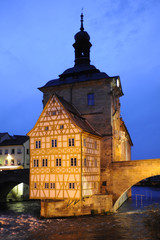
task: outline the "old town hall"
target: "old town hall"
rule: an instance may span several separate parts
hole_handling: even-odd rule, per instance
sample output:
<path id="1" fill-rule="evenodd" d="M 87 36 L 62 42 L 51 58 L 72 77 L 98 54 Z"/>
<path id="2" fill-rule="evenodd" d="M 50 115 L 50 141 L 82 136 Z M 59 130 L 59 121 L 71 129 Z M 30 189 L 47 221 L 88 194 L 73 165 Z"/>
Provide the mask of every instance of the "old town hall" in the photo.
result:
<path id="1" fill-rule="evenodd" d="M 105 73 L 100 71 L 94 66 L 90 64 L 90 50 L 91 46 L 89 34 L 84 30 L 83 21 L 83 14 L 81 14 L 81 25 L 80 30 L 75 36 L 75 42 L 73 45 L 75 52 L 75 62 L 74 67 L 68 69 L 59 75 L 58 79 L 51 80 L 39 89 L 43 94 L 43 102 L 44 108 L 37 122 L 33 128 L 28 134 L 30 138 L 30 199 L 41 199 L 41 216 L 47 217 L 80 215 L 87 214 L 97 208 L 99 212 L 103 210 L 108 211 L 112 204 L 112 195 L 110 191 L 110 182 L 111 177 L 109 169 L 110 163 L 120 161 L 129 161 L 131 158 L 131 151 L 132 141 L 125 124 L 120 114 L 120 98 L 123 94 L 120 78 L 119 76 L 110 77 Z"/>

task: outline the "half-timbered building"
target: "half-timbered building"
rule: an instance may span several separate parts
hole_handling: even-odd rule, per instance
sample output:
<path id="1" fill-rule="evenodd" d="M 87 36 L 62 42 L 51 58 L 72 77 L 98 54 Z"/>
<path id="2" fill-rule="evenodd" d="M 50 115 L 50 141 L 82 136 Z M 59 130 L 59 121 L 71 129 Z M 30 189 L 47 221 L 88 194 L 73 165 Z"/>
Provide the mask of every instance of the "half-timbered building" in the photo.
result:
<path id="1" fill-rule="evenodd" d="M 31 153 L 30 166 L 30 197 L 34 199 L 75 199 L 77 200 L 99 193 L 100 189 L 100 141 L 101 135 L 93 129 L 93 128 L 80 114 L 73 105 L 70 104 L 62 98 L 54 94 L 48 101 L 34 128 L 27 134 L 30 136 L 30 149 Z"/>

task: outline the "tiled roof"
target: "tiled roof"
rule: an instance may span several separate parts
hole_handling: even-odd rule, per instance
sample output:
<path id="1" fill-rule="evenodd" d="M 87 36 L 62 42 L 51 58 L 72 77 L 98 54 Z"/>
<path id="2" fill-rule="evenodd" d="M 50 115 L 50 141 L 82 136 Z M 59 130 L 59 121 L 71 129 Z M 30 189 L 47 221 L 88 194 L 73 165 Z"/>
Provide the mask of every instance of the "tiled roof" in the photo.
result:
<path id="1" fill-rule="evenodd" d="M 57 95 L 55 95 L 63 106 L 67 111 L 69 114 L 74 123 L 84 131 L 98 136 L 101 136 L 101 134 L 97 132 L 85 118 L 81 116 L 80 112 L 74 107 L 75 106 L 71 104 L 65 100 L 61 97 Z"/>
<path id="2" fill-rule="evenodd" d="M 29 137 L 25 135 L 13 135 L 15 136 L 11 136 L 10 135 L 11 139 L 4 140 L 4 141 L 0 143 L 0 146 L 4 146 L 17 145 L 23 145 L 28 139 L 29 141 Z"/>

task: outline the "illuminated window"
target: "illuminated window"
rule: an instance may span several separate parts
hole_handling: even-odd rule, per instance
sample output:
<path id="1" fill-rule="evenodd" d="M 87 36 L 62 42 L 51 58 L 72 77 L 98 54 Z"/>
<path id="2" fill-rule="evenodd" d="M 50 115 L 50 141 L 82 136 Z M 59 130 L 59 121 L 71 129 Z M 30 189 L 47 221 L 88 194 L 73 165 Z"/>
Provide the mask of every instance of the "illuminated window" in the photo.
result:
<path id="1" fill-rule="evenodd" d="M 36 148 L 41 148 L 41 141 L 36 141 Z"/>
<path id="2" fill-rule="evenodd" d="M 61 159 L 56 159 L 56 166 L 61 166 Z"/>
<path id="3" fill-rule="evenodd" d="M 52 142 L 52 147 L 57 147 L 57 139 L 53 139 Z"/>
<path id="4" fill-rule="evenodd" d="M 39 165 L 39 160 L 38 159 L 34 159 L 33 161 L 33 165 L 34 167 L 38 167 Z"/>
<path id="5" fill-rule="evenodd" d="M 75 183 L 69 183 L 69 189 L 75 189 Z"/>
<path id="6" fill-rule="evenodd" d="M 48 160 L 47 159 L 43 159 L 42 161 L 42 165 L 43 167 L 47 167 L 48 164 Z"/>
<path id="7" fill-rule="evenodd" d="M 45 183 L 45 189 L 48 189 L 49 187 L 49 183 Z"/>
<path id="8" fill-rule="evenodd" d="M 50 187 L 51 189 L 55 189 L 55 183 L 50 183 Z"/>
<path id="9" fill-rule="evenodd" d="M 86 168 L 87 165 L 87 161 L 85 157 L 84 159 L 84 165 Z"/>
<path id="10" fill-rule="evenodd" d="M 68 146 L 74 146 L 74 138 L 71 139 L 70 137 L 68 144 L 70 145 Z"/>
<path id="11" fill-rule="evenodd" d="M 88 106 L 90 106 L 94 105 L 94 93 L 90 93 L 89 95 L 88 93 Z"/>
<path id="12" fill-rule="evenodd" d="M 1 150 L 0 150 L 0 154 L 1 156 L 3 151 Z"/>

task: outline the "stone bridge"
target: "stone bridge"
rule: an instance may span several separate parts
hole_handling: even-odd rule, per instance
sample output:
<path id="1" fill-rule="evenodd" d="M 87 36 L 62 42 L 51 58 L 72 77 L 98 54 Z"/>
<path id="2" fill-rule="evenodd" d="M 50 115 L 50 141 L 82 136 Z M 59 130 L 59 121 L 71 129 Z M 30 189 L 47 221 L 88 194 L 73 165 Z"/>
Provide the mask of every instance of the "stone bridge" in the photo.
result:
<path id="1" fill-rule="evenodd" d="M 109 190 L 112 195 L 113 193 L 113 202 L 114 206 L 113 209 L 114 211 L 118 209 L 126 199 L 128 197 L 129 197 L 131 187 L 143 179 L 158 175 L 160 175 L 160 159 L 149 159 L 145 160 L 135 160 L 129 161 L 113 162 L 110 166 L 110 173 Z"/>
<path id="2" fill-rule="evenodd" d="M 29 169 L 19 169 L 17 170 L 10 170 L 0 171 L 0 202 L 5 202 L 6 200 L 7 195 L 11 190 L 12 188 L 21 183 L 24 183 L 29 185 Z"/>

